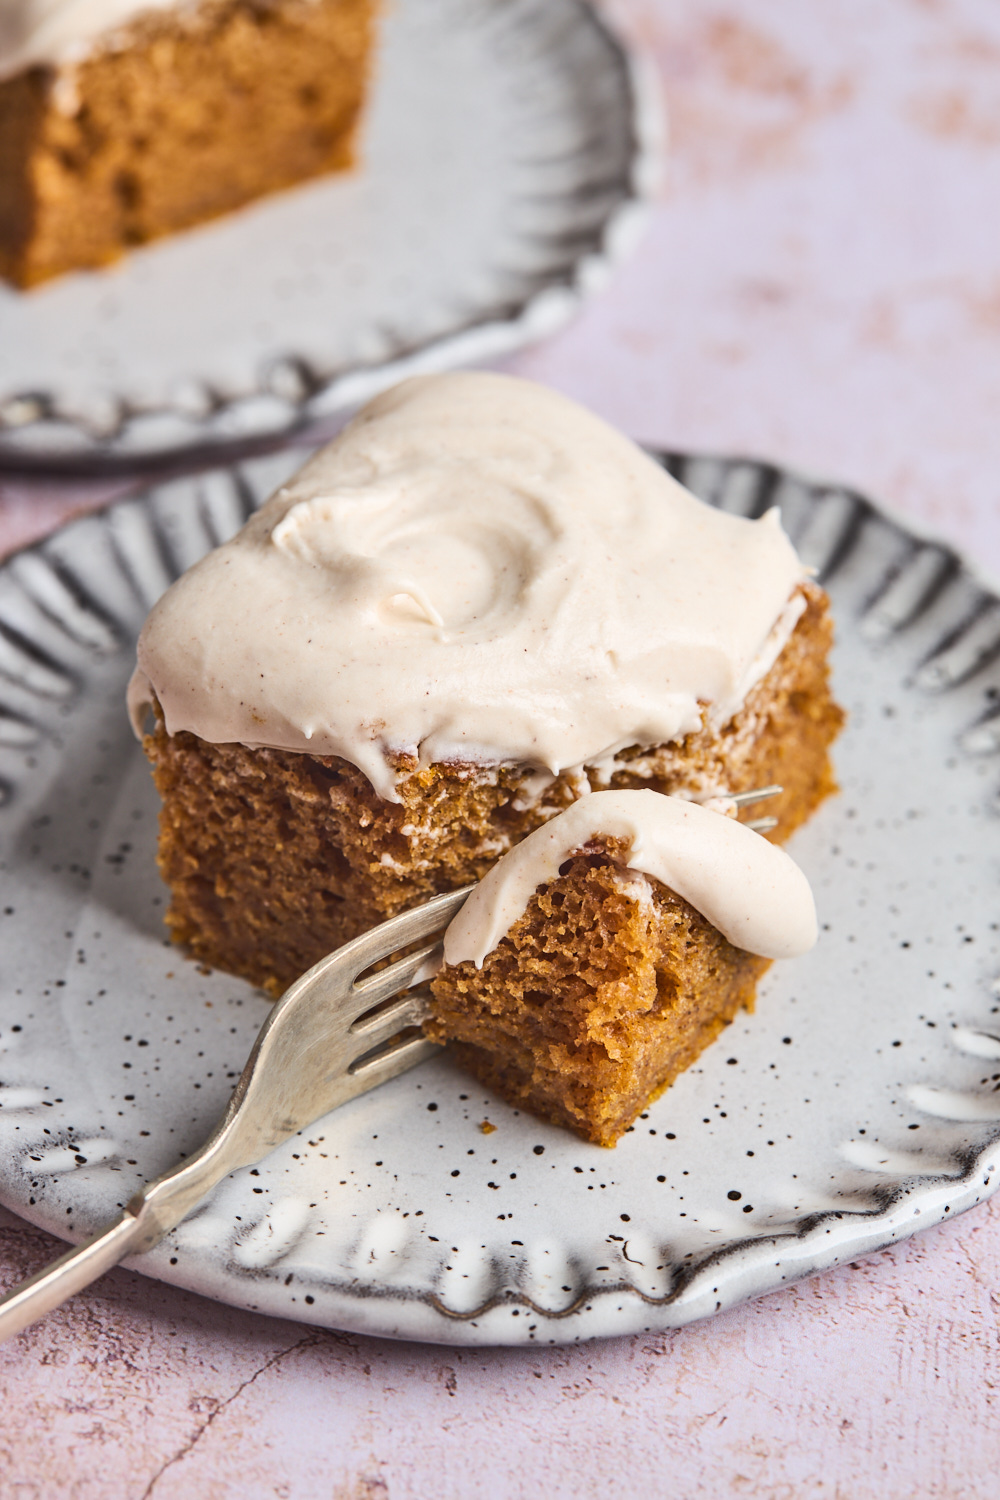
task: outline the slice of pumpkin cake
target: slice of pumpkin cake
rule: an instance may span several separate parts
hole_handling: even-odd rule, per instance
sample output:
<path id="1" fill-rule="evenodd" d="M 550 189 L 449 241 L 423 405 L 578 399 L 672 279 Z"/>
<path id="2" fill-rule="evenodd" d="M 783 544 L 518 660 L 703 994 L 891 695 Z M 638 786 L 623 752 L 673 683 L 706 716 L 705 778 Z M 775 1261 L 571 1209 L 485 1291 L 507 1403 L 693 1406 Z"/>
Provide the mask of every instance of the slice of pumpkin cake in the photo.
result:
<path id="1" fill-rule="evenodd" d="M 522 839 L 595 790 L 641 788 L 701 802 L 779 781 L 774 839 L 781 842 L 834 787 L 827 750 L 843 720 L 827 681 L 831 626 L 825 593 L 808 579 L 773 510 L 756 521 L 721 513 L 699 501 L 630 441 L 565 397 L 531 383 L 493 373 L 416 377 L 377 398 L 254 515 L 238 535 L 187 571 L 153 608 L 141 635 L 129 703 L 138 730 L 154 719 L 144 742 L 163 799 L 159 859 L 172 895 L 167 923 L 192 954 L 278 993 L 322 955 L 381 921 L 435 894 L 479 879 Z"/>

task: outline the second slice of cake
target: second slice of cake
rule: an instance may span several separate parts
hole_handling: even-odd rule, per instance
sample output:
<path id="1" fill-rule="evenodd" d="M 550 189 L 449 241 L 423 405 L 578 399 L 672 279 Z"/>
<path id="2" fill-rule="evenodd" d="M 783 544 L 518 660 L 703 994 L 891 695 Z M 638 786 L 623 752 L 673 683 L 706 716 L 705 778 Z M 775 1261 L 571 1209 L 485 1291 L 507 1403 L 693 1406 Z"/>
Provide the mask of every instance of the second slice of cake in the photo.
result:
<path id="1" fill-rule="evenodd" d="M 231 211 L 265 194 L 353 164 L 355 134 L 366 91 L 374 42 L 374 0 L 0 0 L 0 275 L 23 288 L 76 269 L 104 265 L 131 248 Z"/>

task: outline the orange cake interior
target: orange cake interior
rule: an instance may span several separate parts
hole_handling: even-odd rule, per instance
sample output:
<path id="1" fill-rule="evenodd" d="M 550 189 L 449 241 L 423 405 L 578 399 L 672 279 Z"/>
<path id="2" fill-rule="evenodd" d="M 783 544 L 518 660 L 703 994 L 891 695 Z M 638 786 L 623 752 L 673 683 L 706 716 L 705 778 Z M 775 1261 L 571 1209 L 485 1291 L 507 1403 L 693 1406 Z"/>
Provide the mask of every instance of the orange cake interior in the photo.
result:
<path id="1" fill-rule="evenodd" d="M 161 716 L 144 744 L 162 800 L 158 864 L 171 892 L 167 921 L 173 937 L 204 963 L 238 974 L 278 996 L 305 968 L 342 943 L 436 893 L 480 879 L 499 856 L 575 797 L 571 777 L 556 778 L 541 801 L 523 807 L 518 799 L 528 775 L 524 768 L 449 764 L 400 768 L 399 803 L 384 801 L 357 767 L 337 757 L 209 743 L 188 732 L 167 734 Z M 777 662 L 722 731 L 703 729 L 679 742 L 625 756 L 609 784 L 692 794 L 722 784 L 735 793 L 775 783 L 785 788 L 766 808 L 779 822 L 768 838 L 783 843 L 835 787 L 828 750 L 844 719 L 830 692 L 828 664 L 832 627 L 826 594 L 814 584 L 805 583 L 808 606 Z"/>
<path id="2" fill-rule="evenodd" d="M 353 163 L 356 131 L 368 81 L 374 37 L 374 0 L 203 0 L 198 4 L 142 11 L 70 67 L 35 64 L 0 80 L 0 275 L 24 288 L 71 270 L 102 265 L 134 247 L 228 212 L 266 194 Z"/>
<path id="3" fill-rule="evenodd" d="M 658 881 L 637 882 L 624 866 L 621 846 L 613 839 L 598 842 L 568 861 L 559 877 L 537 891 L 524 914 L 478 970 L 471 962 L 444 969 L 432 983 L 432 1017 L 425 1029 L 432 1039 L 448 1043 L 459 1063 L 507 1101 L 604 1146 L 612 1145 L 646 1105 L 685 1070 L 743 1006 L 752 1011 L 757 981 L 769 961 L 733 946 L 697 910 Z"/>

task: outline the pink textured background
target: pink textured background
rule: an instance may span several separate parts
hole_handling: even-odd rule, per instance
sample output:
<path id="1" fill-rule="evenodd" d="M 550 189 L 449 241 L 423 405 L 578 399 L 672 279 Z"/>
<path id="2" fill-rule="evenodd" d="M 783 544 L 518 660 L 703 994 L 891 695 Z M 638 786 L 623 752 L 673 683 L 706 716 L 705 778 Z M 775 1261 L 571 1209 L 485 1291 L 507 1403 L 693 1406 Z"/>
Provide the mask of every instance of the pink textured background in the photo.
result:
<path id="1" fill-rule="evenodd" d="M 19 1500 L 271 1496 L 292 1500 L 401 1500 L 629 1495 L 841 1500 L 990 1497 L 997 1495 L 1000 1280 L 1000 1200 L 905 1245 L 681 1332 L 553 1351 L 457 1351 L 387 1343 L 248 1316 L 120 1271 L 0 1351 L 0 1496 Z M 569 391 L 645 441 L 771 457 L 850 481 L 940 531 L 1000 577 L 1000 10 L 980 0 L 614 0 L 614 14 L 651 51 L 668 90 L 673 132 L 672 165 L 649 237 L 613 286 L 568 332 L 510 366 Z M 8 550 L 110 492 L 97 486 L 43 489 L 0 483 L 0 549 Z M 7 1285 L 45 1261 L 56 1244 L 0 1211 L 0 1280 Z"/>

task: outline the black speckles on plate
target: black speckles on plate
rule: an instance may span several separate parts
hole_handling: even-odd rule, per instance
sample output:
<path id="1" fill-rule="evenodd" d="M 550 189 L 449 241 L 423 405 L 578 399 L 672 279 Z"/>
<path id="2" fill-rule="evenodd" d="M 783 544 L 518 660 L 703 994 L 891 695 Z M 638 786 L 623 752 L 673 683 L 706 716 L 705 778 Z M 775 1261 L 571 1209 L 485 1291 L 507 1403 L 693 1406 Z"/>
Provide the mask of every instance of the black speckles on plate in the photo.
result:
<path id="1" fill-rule="evenodd" d="M 670 465 L 718 503 L 754 507 L 767 495 L 785 493 L 790 526 L 822 554 L 838 620 L 837 684 L 853 717 L 836 754 L 843 795 L 829 802 L 791 848 L 813 882 L 824 934 L 814 954 L 770 970 L 753 1016 L 742 1015 L 609 1152 L 506 1107 L 439 1058 L 321 1121 L 256 1167 L 234 1176 L 143 1264 L 150 1273 L 273 1314 L 441 1342 L 561 1340 L 678 1324 L 959 1212 L 995 1187 L 1000 1123 L 1000 951 L 995 910 L 993 791 L 1000 783 L 1000 736 L 962 749 L 962 734 L 995 710 L 1000 681 L 996 660 L 959 653 L 973 583 L 956 563 L 919 599 L 898 585 L 926 549 L 854 497 L 821 517 L 828 493 L 763 467 L 674 458 Z M 5 1201 L 58 1234 L 96 1229 L 138 1185 L 194 1151 L 221 1112 L 269 1003 L 237 980 L 201 971 L 163 943 L 163 890 L 153 860 L 157 800 L 120 705 L 136 629 L 172 558 L 208 546 L 201 481 L 184 481 L 66 530 L 31 556 L 64 558 L 113 623 L 113 648 L 98 651 L 60 628 L 40 623 L 42 676 L 24 647 L 38 618 L 14 571 L 0 565 L 0 621 L 19 633 L 18 677 L 0 685 L 0 773 L 13 792 L 1 815 L 0 894 L 7 982 L 0 1004 L 0 1180 Z M 38 728 L 30 756 L 2 732 L 6 713 Z M 237 480 L 252 499 L 278 476 L 273 458 Z M 917 667 L 943 658 L 955 681 L 917 679 Z M 171 548 L 156 540 L 169 520 Z"/>

